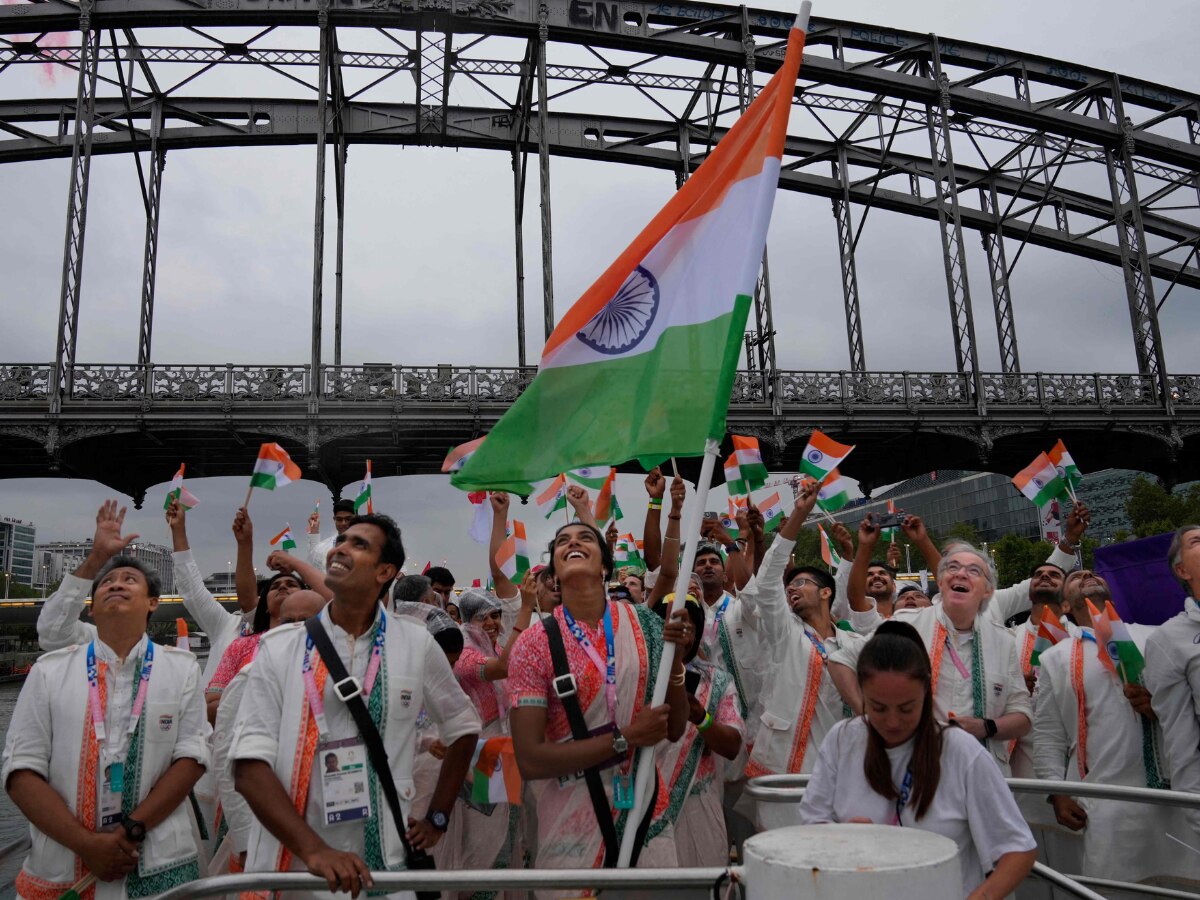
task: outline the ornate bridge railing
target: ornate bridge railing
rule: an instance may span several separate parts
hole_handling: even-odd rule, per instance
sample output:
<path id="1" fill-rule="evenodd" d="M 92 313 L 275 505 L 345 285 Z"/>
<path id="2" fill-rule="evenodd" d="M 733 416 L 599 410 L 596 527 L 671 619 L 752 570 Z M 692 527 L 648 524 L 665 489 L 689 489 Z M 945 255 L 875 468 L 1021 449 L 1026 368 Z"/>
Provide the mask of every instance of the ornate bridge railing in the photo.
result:
<path id="1" fill-rule="evenodd" d="M 86 404 L 170 404 L 309 403 L 339 405 L 379 401 L 431 403 L 512 403 L 531 381 L 537 370 L 531 367 L 486 367 L 446 365 L 413 367 L 386 364 L 321 367 L 315 385 L 308 365 L 157 365 L 85 364 L 72 367 L 64 402 Z M 756 371 L 738 371 L 731 395 L 731 407 L 749 409 L 832 406 L 904 410 L 946 410 L 999 409 L 1014 412 L 1053 408 L 1153 410 L 1164 409 L 1151 377 L 1137 374 L 1021 373 L 982 373 L 976 381 L 962 373 L 912 372 L 782 371 L 766 374 Z M 49 402 L 51 364 L 0 364 L 0 404 L 34 405 Z M 1170 407 L 1200 407 L 1200 375 L 1168 375 Z"/>

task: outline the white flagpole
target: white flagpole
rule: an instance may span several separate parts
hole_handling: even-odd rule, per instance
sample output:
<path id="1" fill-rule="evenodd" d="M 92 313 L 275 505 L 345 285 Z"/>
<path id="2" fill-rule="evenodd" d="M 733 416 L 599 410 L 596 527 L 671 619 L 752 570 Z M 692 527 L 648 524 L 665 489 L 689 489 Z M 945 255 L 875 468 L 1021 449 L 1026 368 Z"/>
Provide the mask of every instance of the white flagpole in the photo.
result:
<path id="1" fill-rule="evenodd" d="M 719 442 L 709 439 L 706 443 L 701 472 L 697 482 L 696 495 L 686 517 L 683 531 L 684 551 L 675 588 L 675 596 L 668 616 L 684 609 L 689 583 L 698 545 L 698 538 L 716 461 L 720 451 Z M 633 808 L 629 812 L 624 831 L 617 864 L 618 869 L 629 867 L 637 831 L 651 792 L 650 779 L 655 772 L 654 758 L 656 748 L 649 746 L 639 749 Z M 659 706 L 665 702 L 669 679 L 675 656 L 676 644 L 665 642 L 650 705 Z"/>

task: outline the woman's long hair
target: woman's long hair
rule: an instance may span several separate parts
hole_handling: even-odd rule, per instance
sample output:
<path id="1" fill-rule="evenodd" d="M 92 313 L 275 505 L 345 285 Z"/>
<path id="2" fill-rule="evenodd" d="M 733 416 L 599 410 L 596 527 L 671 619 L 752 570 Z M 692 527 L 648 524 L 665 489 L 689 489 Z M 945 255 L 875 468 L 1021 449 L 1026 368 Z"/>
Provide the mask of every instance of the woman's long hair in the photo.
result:
<path id="1" fill-rule="evenodd" d="M 884 621 L 862 650 L 856 667 L 860 686 L 875 674 L 889 672 L 904 674 L 921 682 L 925 689 L 920 721 L 915 731 L 911 765 L 913 780 L 909 802 L 913 807 L 917 821 L 925 815 L 934 798 L 939 783 L 941 769 L 940 760 L 943 744 L 942 727 L 934 719 L 930 657 L 919 634 L 910 624 L 894 621 Z M 863 769 L 868 782 L 875 792 L 893 801 L 899 799 L 900 795 L 892 779 L 891 765 L 882 736 L 870 725 L 868 717 L 868 738 Z"/>

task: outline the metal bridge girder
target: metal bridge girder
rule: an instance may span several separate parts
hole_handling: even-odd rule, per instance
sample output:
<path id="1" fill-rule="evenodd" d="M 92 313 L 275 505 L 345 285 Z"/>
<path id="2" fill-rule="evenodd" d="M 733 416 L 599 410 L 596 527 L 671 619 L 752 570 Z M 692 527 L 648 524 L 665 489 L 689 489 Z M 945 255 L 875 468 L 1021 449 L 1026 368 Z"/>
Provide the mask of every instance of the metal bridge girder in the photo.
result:
<path id="1" fill-rule="evenodd" d="M 833 176 L 838 182 L 841 189 L 840 195 L 832 198 L 832 207 L 837 229 L 841 277 L 844 299 L 850 370 L 856 372 L 866 372 L 866 365 L 855 255 L 855 233 L 852 214 L 848 166 L 845 145 L 839 142 L 837 157 L 831 164 Z"/>
<path id="2" fill-rule="evenodd" d="M 1007 373 L 1020 373 L 1020 367 L 1015 322 L 1013 313 L 1009 279 L 1010 269 L 1007 261 L 1003 235 L 999 227 L 999 209 L 994 186 L 980 187 L 981 209 L 986 213 L 993 213 L 998 225 L 993 231 L 981 230 L 981 238 L 987 259 L 996 321 L 1002 372 Z"/>

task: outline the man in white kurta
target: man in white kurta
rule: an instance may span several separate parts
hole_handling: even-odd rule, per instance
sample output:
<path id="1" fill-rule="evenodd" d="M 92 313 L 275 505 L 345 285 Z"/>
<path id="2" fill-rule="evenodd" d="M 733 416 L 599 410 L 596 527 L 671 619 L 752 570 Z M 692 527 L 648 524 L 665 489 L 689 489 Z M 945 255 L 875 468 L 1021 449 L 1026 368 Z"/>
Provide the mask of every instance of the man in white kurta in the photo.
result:
<path id="1" fill-rule="evenodd" d="M 1039 778 L 1144 787 L 1161 785 L 1160 737 L 1154 720 L 1135 709 L 1117 674 L 1101 663 L 1100 654 L 1108 651 L 1098 645 L 1089 619 L 1076 612 L 1080 635 L 1059 643 L 1041 654 L 1034 724 L 1034 763 Z M 1167 876 L 1200 879 L 1200 854 L 1192 861 L 1180 847 L 1163 838 L 1164 833 L 1179 835 L 1184 823 L 1181 811 L 1171 807 L 1058 795 L 1051 799 L 1060 824 L 1078 830 L 1083 823 L 1083 875 L 1132 882 L 1165 883 Z M 1155 629 L 1131 623 L 1126 625 L 1140 651 Z M 1088 584 L 1104 582 L 1099 576 L 1091 575 Z M 1106 598 L 1094 592 L 1095 602 Z"/>
<path id="2" fill-rule="evenodd" d="M 403 550 L 396 525 L 384 516 L 360 516 L 351 522 L 328 557 L 326 583 L 335 597 L 318 617 L 349 674 L 356 680 L 384 744 L 405 821 L 397 824 L 371 764 L 363 768 L 369 786 L 365 808 L 346 809 L 343 780 L 329 778 L 330 757 L 365 759 L 365 745 L 348 707 L 339 697 L 302 625 L 281 626 L 263 636 L 242 702 L 230 753 L 235 765 L 235 784 L 257 817 L 248 839 L 247 871 L 307 870 L 326 879 L 331 889 L 353 890 L 370 886 L 368 871 L 407 867 L 400 828 L 416 850 L 432 848 L 444 834 L 455 797 L 465 777 L 480 726 L 477 714 L 456 680 L 443 652 L 425 629 L 408 618 L 387 613 L 378 600 L 403 563 Z M 447 752 L 426 819 L 418 822 L 410 818 L 415 791 L 413 771 L 417 716 L 422 709 L 439 727 Z"/>
<path id="3" fill-rule="evenodd" d="M 144 625 L 159 601 L 156 580 L 134 559 L 118 556 L 98 573 L 92 610 L 96 623 L 87 642 L 44 654 L 33 667 L 21 693 L 8 730 L 0 775 L 13 801 L 30 821 L 33 846 L 16 881 L 17 896 L 31 900 L 54 900 L 87 875 L 97 876 L 96 900 L 120 900 L 128 896 L 149 896 L 200 877 L 199 859 L 186 797 L 209 762 L 209 732 L 196 660 L 189 652 L 150 643 Z"/>
<path id="4" fill-rule="evenodd" d="M 786 587 L 783 579 L 798 533 L 815 500 L 815 492 L 803 486 L 794 509 L 765 555 L 761 569 L 743 593 L 744 626 L 753 630 L 762 649 L 765 689 L 761 717 L 751 725 L 755 736 L 746 775 L 811 773 L 822 740 L 836 722 L 855 714 L 850 702 L 859 703 L 856 692 L 844 697 L 835 683 L 835 672 L 840 668 L 841 684 L 854 683 L 858 655 L 866 639 L 836 627 L 830 613 L 836 587 L 833 578 L 817 569 L 803 567 L 788 573 L 790 580 Z"/>
<path id="5" fill-rule="evenodd" d="M 1161 724 L 1172 789 L 1200 794 L 1200 604 L 1196 599 L 1200 594 L 1200 525 L 1179 528 L 1169 550 L 1169 563 L 1175 575 L 1189 592 L 1182 611 L 1162 625 L 1147 642 L 1145 683 L 1152 696 L 1153 708 Z M 1200 809 L 1187 810 L 1194 848 L 1200 845 Z"/>

